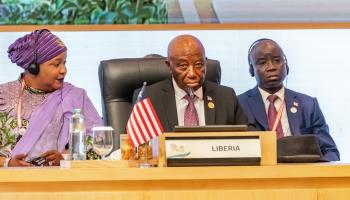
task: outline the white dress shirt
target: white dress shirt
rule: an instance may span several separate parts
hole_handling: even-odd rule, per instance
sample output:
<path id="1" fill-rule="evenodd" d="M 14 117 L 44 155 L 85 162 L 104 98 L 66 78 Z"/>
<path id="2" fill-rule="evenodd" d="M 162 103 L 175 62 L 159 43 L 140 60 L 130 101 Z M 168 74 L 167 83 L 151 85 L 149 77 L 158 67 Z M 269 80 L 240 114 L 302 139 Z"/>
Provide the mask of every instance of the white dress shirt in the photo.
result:
<path id="1" fill-rule="evenodd" d="M 186 92 L 179 87 L 174 79 L 175 78 L 172 78 L 173 88 L 174 86 L 175 98 L 177 112 L 178 122 L 179 127 L 180 126 L 184 126 L 184 116 L 187 105 L 188 105 L 188 101 L 184 98 L 187 94 Z M 205 114 L 204 107 L 203 92 L 203 88 L 201 87 L 195 91 L 194 92 L 195 95 L 194 100 L 194 104 L 197 111 L 198 118 L 199 122 L 199 126 L 204 126 L 205 124 Z"/>
<path id="2" fill-rule="evenodd" d="M 285 102 L 284 101 L 284 106 L 282 112 L 281 119 L 281 123 L 283 131 L 284 136 L 290 136 L 291 134 L 290 128 L 287 115 Z M 284 100 L 285 89 L 283 86 L 280 90 L 273 94 L 274 95 L 278 96 L 278 98 L 279 99 L 275 100 L 274 105 L 277 111 L 279 111 L 279 110 L 282 105 L 282 100 Z M 268 99 L 268 96 L 271 95 L 271 94 L 258 87 L 259 90 L 263 100 L 265 106 L 266 116 L 268 112 L 268 108 L 270 104 L 270 103 Z"/>

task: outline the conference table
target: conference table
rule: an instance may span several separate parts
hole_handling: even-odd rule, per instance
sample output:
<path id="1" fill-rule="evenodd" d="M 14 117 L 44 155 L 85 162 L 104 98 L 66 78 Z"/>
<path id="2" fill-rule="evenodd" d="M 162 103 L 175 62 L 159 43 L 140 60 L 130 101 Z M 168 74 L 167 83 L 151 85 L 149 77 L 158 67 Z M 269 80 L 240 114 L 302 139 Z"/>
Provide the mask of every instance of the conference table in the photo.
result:
<path id="1" fill-rule="evenodd" d="M 86 161 L 79 164 L 72 162 L 70 168 L 54 167 L 5 168 L 0 169 L 0 199 L 10 200 L 15 199 L 33 199 L 37 200 L 46 199 L 54 200 L 75 199 L 80 200 L 101 199 L 105 200 L 112 199 L 164 199 L 168 200 L 197 199 L 223 199 L 268 200 L 280 199 L 293 200 L 313 200 L 350 199 L 350 164 L 338 163 L 280 164 L 269 166 L 224 166 L 202 167 L 162 167 L 142 168 L 132 167 L 128 161 Z"/>

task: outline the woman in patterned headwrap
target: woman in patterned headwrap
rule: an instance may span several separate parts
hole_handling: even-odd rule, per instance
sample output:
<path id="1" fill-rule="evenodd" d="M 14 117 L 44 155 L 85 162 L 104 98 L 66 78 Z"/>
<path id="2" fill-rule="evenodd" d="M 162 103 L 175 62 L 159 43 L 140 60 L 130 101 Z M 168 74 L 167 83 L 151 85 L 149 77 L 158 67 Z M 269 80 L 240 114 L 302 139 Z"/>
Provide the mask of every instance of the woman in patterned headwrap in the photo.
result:
<path id="1" fill-rule="evenodd" d="M 55 35 L 45 29 L 41 29 L 28 34 L 18 39 L 8 47 L 8 55 L 11 61 L 24 69 L 18 80 L 0 85 L 0 166 L 32 166 L 28 161 L 33 158 L 40 157 L 44 157 L 46 165 L 58 165 L 63 158 L 62 154 L 67 146 L 69 137 L 69 121 L 73 108 L 80 108 L 85 116 L 87 131 L 90 131 L 93 125 L 102 125 L 102 121 L 93 105 L 87 96 L 85 90 L 78 88 L 64 81 L 67 71 L 65 64 L 67 55 L 67 49 L 63 42 Z"/>

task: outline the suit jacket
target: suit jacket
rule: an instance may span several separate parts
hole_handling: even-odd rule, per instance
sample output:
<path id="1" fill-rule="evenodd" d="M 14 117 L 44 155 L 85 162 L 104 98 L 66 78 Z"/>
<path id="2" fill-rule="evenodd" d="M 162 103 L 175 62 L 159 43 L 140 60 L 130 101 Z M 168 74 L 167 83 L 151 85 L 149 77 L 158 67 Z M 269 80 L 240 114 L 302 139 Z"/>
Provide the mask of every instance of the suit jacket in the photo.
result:
<path id="1" fill-rule="evenodd" d="M 286 109 L 289 124 L 292 135 L 309 134 L 314 134 L 318 138 L 321 150 L 324 158 L 330 161 L 339 160 L 339 152 L 334 141 L 329 133 L 329 129 L 316 98 L 311 97 L 285 88 L 285 99 Z M 269 130 L 267 117 L 263 100 L 258 88 L 258 86 L 238 96 L 240 104 L 251 123 L 255 124 L 256 129 L 264 131 Z M 296 108 L 296 112 L 291 112 L 292 107 Z"/>
<path id="2" fill-rule="evenodd" d="M 237 97 L 233 89 L 228 87 L 219 85 L 209 81 L 205 81 L 203 85 L 203 97 L 205 109 L 205 119 L 206 125 L 233 125 L 248 124 L 248 120 L 243 111 L 239 105 Z M 149 97 L 162 124 L 164 129 L 166 132 L 173 131 L 175 125 L 178 125 L 178 121 L 175 98 L 175 94 L 171 78 L 169 78 L 146 87 L 146 96 Z M 133 102 L 135 102 L 139 89 L 134 92 Z M 210 101 L 214 104 L 214 108 L 209 108 L 208 103 Z"/>

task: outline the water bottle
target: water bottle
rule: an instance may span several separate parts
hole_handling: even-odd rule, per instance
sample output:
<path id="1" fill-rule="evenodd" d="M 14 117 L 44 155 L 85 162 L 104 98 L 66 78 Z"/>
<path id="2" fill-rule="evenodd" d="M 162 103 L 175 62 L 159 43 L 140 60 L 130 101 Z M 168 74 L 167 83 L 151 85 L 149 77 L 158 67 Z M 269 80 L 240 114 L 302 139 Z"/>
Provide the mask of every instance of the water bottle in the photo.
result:
<path id="1" fill-rule="evenodd" d="M 85 138 L 86 132 L 85 121 L 84 117 L 81 113 L 81 109 L 73 109 L 73 115 L 71 116 L 70 123 L 69 134 L 70 132 L 69 149 L 69 156 L 70 160 L 86 160 L 86 149 Z"/>

